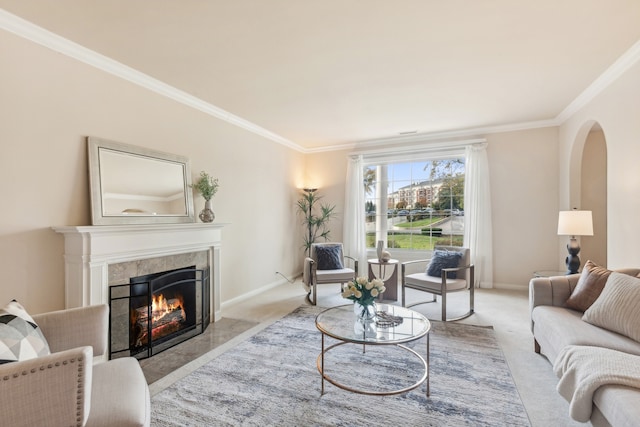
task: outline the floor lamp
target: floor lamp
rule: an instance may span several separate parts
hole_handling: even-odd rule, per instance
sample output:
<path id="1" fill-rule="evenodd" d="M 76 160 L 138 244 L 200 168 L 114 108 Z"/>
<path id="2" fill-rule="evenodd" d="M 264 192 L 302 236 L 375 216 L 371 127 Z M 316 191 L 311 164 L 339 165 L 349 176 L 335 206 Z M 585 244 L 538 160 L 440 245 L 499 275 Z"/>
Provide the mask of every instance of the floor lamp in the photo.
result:
<path id="1" fill-rule="evenodd" d="M 593 236 L 592 211 L 574 210 L 568 211 L 560 211 L 559 214 L 557 235 L 567 235 L 571 236 L 570 242 L 566 245 L 569 254 L 566 258 L 567 274 L 573 274 L 577 273 L 580 265 L 580 259 L 578 255 L 580 248 L 575 236 Z"/>

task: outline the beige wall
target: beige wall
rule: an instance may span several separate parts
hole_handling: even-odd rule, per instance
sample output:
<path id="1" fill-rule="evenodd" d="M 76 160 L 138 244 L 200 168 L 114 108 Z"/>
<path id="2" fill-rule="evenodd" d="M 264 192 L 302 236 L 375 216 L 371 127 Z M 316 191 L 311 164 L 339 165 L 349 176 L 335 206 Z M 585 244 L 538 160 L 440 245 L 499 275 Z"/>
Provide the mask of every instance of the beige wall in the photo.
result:
<path id="1" fill-rule="evenodd" d="M 640 236 L 640 222 L 637 214 L 640 210 L 640 199 L 637 194 L 640 189 L 640 169 L 637 165 L 640 154 L 640 70 L 640 64 L 636 63 L 620 77 L 560 127 L 560 156 L 562 165 L 560 179 L 560 199 L 561 207 L 579 205 L 580 192 L 579 167 L 584 141 L 594 122 L 600 123 L 606 140 L 607 158 L 607 267 L 612 268 L 632 267 L 640 265 L 640 247 L 637 243 L 637 236 Z"/>
<path id="2" fill-rule="evenodd" d="M 194 110 L 42 47 L 5 32 L 0 32 L 3 60 L 0 69 L 0 106 L 2 155 L 0 159 L 0 192 L 3 202 L 0 226 L 0 303 L 16 297 L 35 313 L 64 307 L 64 286 L 63 237 L 50 230 L 53 225 L 90 225 L 86 137 L 95 136 L 190 157 L 193 175 L 204 169 L 220 179 L 221 188 L 212 201 L 217 223 L 230 223 L 223 230 L 222 269 L 222 302 L 227 301 L 282 280 L 275 271 L 291 276 L 301 269 L 298 221 L 295 215 L 296 185 L 303 179 L 304 155 Z M 203 199 L 194 195 L 197 213 L 203 206 Z"/>
<path id="3" fill-rule="evenodd" d="M 594 235 L 580 237 L 581 250 L 579 255 L 583 265 L 587 260 L 591 260 L 599 265 L 607 266 L 607 188 L 607 156 L 605 136 L 601 130 L 589 131 L 583 151 L 581 173 L 581 209 L 592 211 Z"/>
<path id="4" fill-rule="evenodd" d="M 489 163 L 491 178 L 494 263 L 494 283 L 496 287 L 526 287 L 535 270 L 554 270 L 558 268 L 559 260 L 557 249 L 558 185 L 558 152 L 557 131 L 554 127 L 522 131 L 487 135 Z"/>
<path id="5" fill-rule="evenodd" d="M 306 171 L 309 182 L 315 187 L 319 188 L 318 192 L 323 198 L 323 202 L 336 206 L 336 217 L 330 222 L 331 233 L 330 240 L 337 241 L 342 241 L 343 229 L 343 223 L 345 200 L 345 188 L 347 169 L 347 158 L 349 151 L 340 150 L 317 153 L 307 155 Z"/>

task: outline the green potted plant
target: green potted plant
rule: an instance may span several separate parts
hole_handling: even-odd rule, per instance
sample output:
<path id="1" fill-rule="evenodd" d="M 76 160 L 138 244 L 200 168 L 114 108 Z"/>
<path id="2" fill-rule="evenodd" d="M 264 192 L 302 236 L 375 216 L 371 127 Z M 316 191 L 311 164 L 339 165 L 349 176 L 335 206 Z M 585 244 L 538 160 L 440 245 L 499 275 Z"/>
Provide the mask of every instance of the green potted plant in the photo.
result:
<path id="1" fill-rule="evenodd" d="M 303 215 L 303 223 L 307 229 L 304 238 L 304 242 L 303 246 L 306 252 L 307 256 L 311 257 L 311 246 L 318 238 L 324 238 L 325 241 L 329 239 L 330 230 L 327 228 L 329 222 L 335 215 L 335 206 L 330 205 L 320 202 L 322 197 L 316 194 L 316 189 L 305 188 L 302 198 L 298 200 L 297 204 L 298 212 Z"/>
<path id="2" fill-rule="evenodd" d="M 204 171 L 201 171 L 199 177 L 191 187 L 197 191 L 205 200 L 205 208 L 200 212 L 199 217 L 202 222 L 211 222 L 215 219 L 215 215 L 211 208 L 211 198 L 217 193 L 219 186 L 218 179 L 214 178 Z"/>

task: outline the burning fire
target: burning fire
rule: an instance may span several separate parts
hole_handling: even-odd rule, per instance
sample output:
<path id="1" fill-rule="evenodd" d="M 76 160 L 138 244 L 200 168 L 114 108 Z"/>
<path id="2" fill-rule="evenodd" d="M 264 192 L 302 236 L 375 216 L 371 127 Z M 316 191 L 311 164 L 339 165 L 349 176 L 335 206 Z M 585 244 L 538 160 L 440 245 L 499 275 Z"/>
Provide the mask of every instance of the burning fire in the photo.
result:
<path id="1" fill-rule="evenodd" d="M 164 317 L 164 316 L 177 310 L 181 311 L 181 318 L 184 319 L 186 318 L 183 307 L 183 302 L 181 298 L 173 298 L 168 300 L 161 294 L 159 295 L 154 295 L 152 298 L 152 323 L 155 323 Z"/>
<path id="2" fill-rule="evenodd" d="M 184 309 L 184 301 L 182 296 L 177 294 L 175 298 L 166 298 L 163 294 L 152 296 L 151 329 L 151 340 L 155 340 L 180 330 L 183 324 L 186 320 L 186 313 Z M 132 344 L 137 347 L 149 342 L 148 329 L 148 306 L 136 308 L 132 314 L 132 331 L 134 331 Z"/>

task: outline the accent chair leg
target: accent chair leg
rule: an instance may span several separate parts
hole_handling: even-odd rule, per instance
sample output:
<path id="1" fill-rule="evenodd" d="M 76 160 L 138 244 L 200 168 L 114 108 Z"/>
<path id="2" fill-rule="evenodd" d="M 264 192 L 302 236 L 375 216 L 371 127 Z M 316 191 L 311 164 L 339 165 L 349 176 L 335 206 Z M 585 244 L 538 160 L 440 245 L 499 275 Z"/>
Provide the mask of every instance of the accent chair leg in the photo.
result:
<path id="1" fill-rule="evenodd" d="M 313 302 L 311 297 L 312 295 L 312 289 L 310 289 L 306 296 L 306 301 L 311 305 L 315 305 L 314 300 Z"/>
<path id="2" fill-rule="evenodd" d="M 474 313 L 475 283 L 475 270 L 474 266 L 472 266 L 469 273 L 470 275 L 470 313 Z"/>
<path id="3" fill-rule="evenodd" d="M 472 284 L 470 288 L 470 303 L 470 313 L 474 313 L 474 287 L 476 287 Z"/>
<path id="4" fill-rule="evenodd" d="M 446 297 L 447 293 L 445 292 L 443 292 L 441 296 L 441 302 L 442 310 L 441 308 L 442 316 L 442 321 L 445 322 L 447 321 L 446 316 L 446 307 L 447 301 L 446 303 L 447 298 Z M 434 295 L 434 300 L 435 298 L 435 293 Z"/>
<path id="5" fill-rule="evenodd" d="M 315 307 L 317 300 L 317 284 L 313 284 L 312 286 L 313 290 L 313 298 L 312 305 L 314 305 Z"/>

